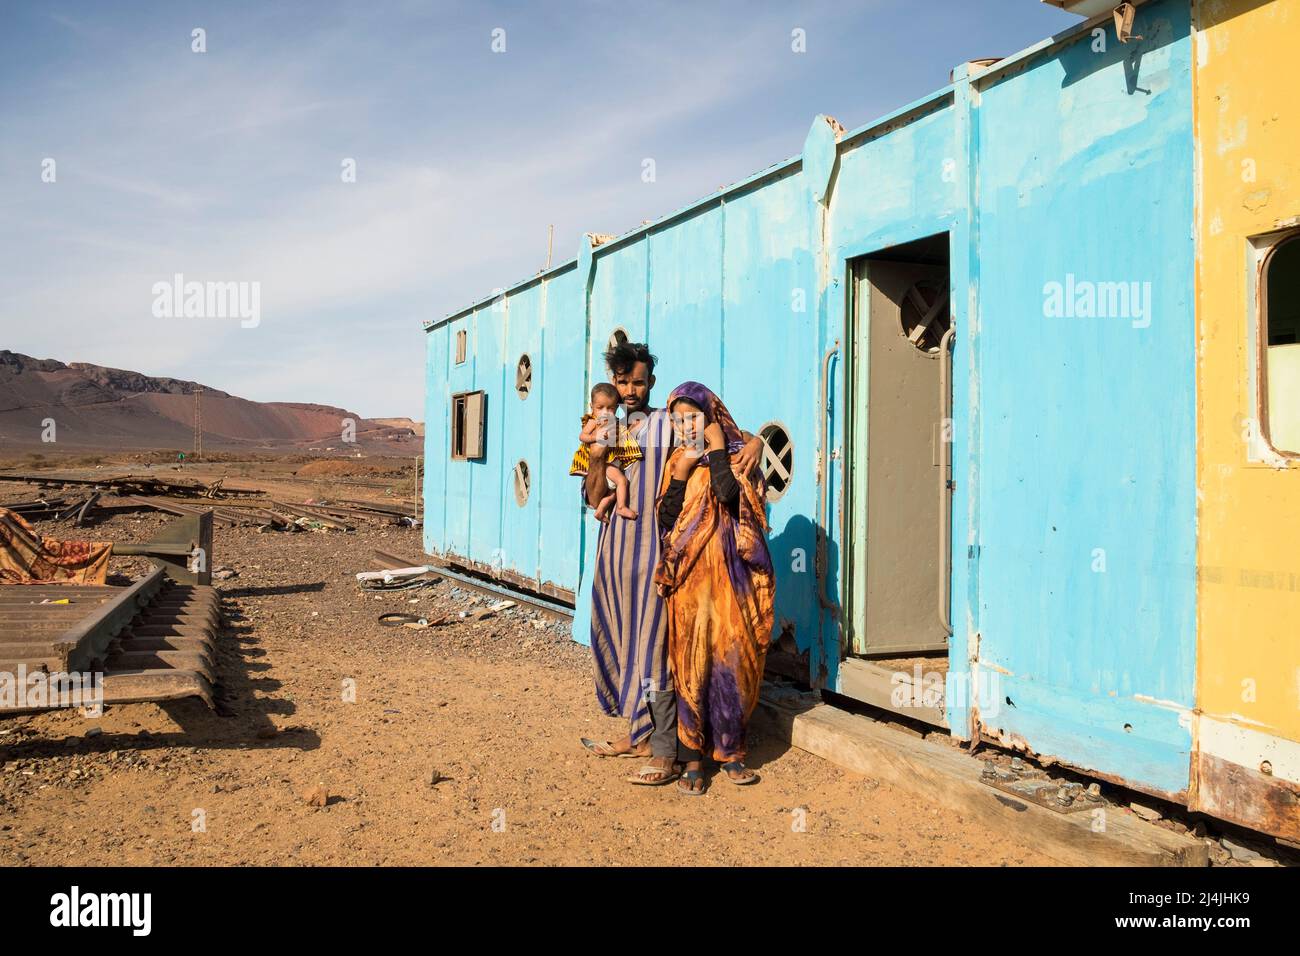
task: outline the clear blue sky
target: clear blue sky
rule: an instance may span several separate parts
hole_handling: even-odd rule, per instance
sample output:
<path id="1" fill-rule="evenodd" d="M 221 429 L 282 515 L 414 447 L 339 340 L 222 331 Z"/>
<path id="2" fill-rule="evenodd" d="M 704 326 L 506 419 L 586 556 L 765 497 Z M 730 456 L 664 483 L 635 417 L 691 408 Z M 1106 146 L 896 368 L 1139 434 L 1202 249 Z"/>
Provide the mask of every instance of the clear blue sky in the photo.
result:
<path id="1" fill-rule="evenodd" d="M 583 231 L 621 233 L 798 152 L 812 117 L 825 111 L 851 129 L 945 84 L 950 67 L 969 59 L 1010 54 L 1079 21 L 1036 0 L 864 0 L 850 3 L 380 3 L 6 3 L 0 15 L 0 347 L 62 361 L 83 361 L 196 380 L 256 400 L 311 401 L 345 406 L 364 415 L 422 415 L 423 320 L 438 318 L 537 271 L 545 261 L 548 223 L 556 226 L 556 262 L 574 256 Z M 222 318 L 156 318 L 152 285 L 177 273 L 189 280 L 260 281 L 262 319 L 256 329 Z M 193 28 L 205 29 L 207 53 L 191 52 Z M 341 182 L 343 159 L 356 159 L 357 182 Z M 794 28 L 806 31 L 807 53 L 790 51 Z M 505 53 L 491 52 L 493 29 L 505 29 Z M 656 182 L 640 180 L 645 157 L 656 161 Z M 56 182 L 41 182 L 44 159 L 55 159 Z"/>

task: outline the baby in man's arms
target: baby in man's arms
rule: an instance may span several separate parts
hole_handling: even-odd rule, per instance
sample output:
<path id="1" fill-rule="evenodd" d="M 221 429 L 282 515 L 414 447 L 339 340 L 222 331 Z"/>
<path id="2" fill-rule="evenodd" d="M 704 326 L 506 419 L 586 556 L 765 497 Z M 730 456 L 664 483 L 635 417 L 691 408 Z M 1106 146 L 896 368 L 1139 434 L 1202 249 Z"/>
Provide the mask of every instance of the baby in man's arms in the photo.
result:
<path id="1" fill-rule="evenodd" d="M 629 486 L 627 477 L 622 470 L 625 465 L 643 457 L 638 443 L 617 420 L 616 412 L 620 402 L 617 389 L 610 383 L 599 383 L 591 390 L 591 411 L 582 417 L 581 445 L 574 455 L 569 475 L 586 475 L 590 464 L 588 444 L 598 441 L 608 446 L 605 475 L 614 486 L 601 500 L 596 509 L 596 517 L 603 521 L 612 508 L 616 514 L 625 519 L 637 519 L 638 513 L 628 505 Z"/>

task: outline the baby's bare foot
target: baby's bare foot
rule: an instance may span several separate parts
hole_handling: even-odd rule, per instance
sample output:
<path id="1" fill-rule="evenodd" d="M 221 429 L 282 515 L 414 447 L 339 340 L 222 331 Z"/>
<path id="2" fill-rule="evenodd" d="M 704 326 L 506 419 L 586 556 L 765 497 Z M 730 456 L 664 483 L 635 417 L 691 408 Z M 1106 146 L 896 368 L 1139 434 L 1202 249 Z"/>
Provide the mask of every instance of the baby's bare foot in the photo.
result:
<path id="1" fill-rule="evenodd" d="M 621 517 L 627 519 L 636 519 L 638 516 L 638 512 L 630 507 L 624 506 L 620 506 L 616 508 L 616 513 Z"/>

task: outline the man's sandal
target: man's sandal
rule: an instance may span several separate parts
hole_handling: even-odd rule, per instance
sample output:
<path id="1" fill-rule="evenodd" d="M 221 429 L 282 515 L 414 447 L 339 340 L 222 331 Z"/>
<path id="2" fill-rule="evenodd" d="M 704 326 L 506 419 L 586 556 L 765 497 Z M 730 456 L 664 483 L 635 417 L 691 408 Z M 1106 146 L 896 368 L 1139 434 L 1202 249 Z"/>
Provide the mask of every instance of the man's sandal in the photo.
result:
<path id="1" fill-rule="evenodd" d="M 628 783 L 645 786 L 659 786 L 667 784 L 678 778 L 680 771 L 680 764 L 675 763 L 669 768 L 654 764 L 647 764 L 640 768 L 634 776 L 626 778 Z"/>
<path id="2" fill-rule="evenodd" d="M 745 786 L 757 783 L 759 779 L 758 775 L 744 766 L 739 760 L 721 764 L 720 768 L 725 778 L 735 786 Z M 739 777 L 733 777 L 731 771 L 748 772 L 749 776 Z"/>
<path id="3" fill-rule="evenodd" d="M 583 747 L 592 754 L 599 757 L 642 758 L 650 756 L 649 750 L 643 747 L 634 748 L 627 751 L 621 751 L 615 750 L 613 744 L 608 741 L 598 741 L 583 737 L 580 741 Z"/>
<path id="4" fill-rule="evenodd" d="M 675 786 L 681 795 L 695 797 L 703 795 L 708 787 L 701 769 L 683 771 Z M 701 784 L 698 790 L 694 788 L 697 782 Z"/>

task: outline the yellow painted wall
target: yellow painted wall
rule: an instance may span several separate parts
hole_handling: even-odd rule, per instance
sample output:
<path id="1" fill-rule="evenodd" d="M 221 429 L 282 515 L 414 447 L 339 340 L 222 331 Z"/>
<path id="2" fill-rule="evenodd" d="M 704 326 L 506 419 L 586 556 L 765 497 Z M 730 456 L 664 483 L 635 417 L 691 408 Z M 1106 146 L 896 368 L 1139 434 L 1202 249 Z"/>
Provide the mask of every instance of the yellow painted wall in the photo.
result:
<path id="1" fill-rule="evenodd" d="M 1300 0 L 1195 0 L 1195 99 L 1199 181 L 1197 201 L 1198 257 L 1197 275 L 1199 556 L 1197 696 L 1201 727 L 1217 724 L 1213 736 L 1241 754 L 1243 766 L 1276 755 L 1283 780 L 1294 769 L 1295 741 L 1300 741 L 1300 460 L 1251 461 L 1243 435 L 1258 414 L 1248 375 L 1255 341 L 1248 330 L 1253 310 L 1253 258 L 1249 238 L 1300 222 L 1300 84 L 1293 75 L 1300 57 Z M 1267 734 L 1280 738 L 1271 749 L 1261 744 Z"/>

